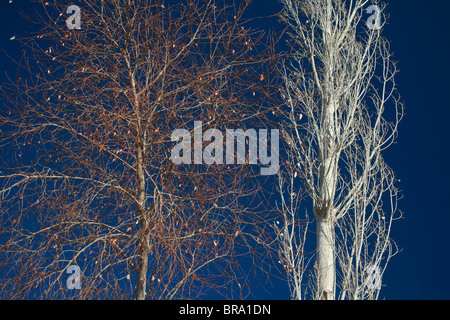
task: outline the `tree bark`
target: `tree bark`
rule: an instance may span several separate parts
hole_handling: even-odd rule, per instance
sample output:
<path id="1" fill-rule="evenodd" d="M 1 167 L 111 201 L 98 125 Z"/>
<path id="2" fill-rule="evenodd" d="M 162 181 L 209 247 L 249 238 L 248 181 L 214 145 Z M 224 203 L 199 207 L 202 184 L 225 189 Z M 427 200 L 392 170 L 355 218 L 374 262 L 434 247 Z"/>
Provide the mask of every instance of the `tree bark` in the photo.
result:
<path id="1" fill-rule="evenodd" d="M 334 247 L 335 243 L 334 238 L 334 224 L 332 220 L 327 220 L 317 219 L 317 256 L 316 261 L 317 283 L 317 299 L 322 300 L 334 300 L 335 268 L 335 260 Z"/>
<path id="2" fill-rule="evenodd" d="M 335 252 L 334 229 L 334 224 L 336 216 L 334 206 L 335 197 L 338 175 L 338 164 L 339 154 L 336 143 L 336 129 L 335 122 L 336 112 L 338 104 L 333 96 L 323 100 L 323 115 L 322 130 L 321 134 L 322 138 L 321 151 L 321 163 L 319 175 L 320 186 L 318 199 L 314 206 L 314 211 L 317 222 L 317 256 L 316 261 L 317 283 L 317 299 L 322 300 L 334 300 L 335 296 L 334 288 L 335 280 Z"/>
<path id="3" fill-rule="evenodd" d="M 336 134 L 336 111 L 338 107 L 338 103 L 333 95 L 330 94 L 322 100 L 324 107 L 322 111 L 323 117 L 321 137 L 322 142 L 320 147 L 321 151 L 321 164 L 319 172 L 319 197 L 314 209 L 317 225 L 316 229 L 317 233 L 317 256 L 316 261 L 317 283 L 317 295 L 316 299 L 323 300 L 335 300 L 335 274 L 336 270 L 335 265 L 335 241 L 334 232 L 335 212 L 334 205 L 338 174 L 338 164 L 339 154 L 337 149 Z M 332 83 L 332 76 L 328 76 L 328 83 Z M 331 67 L 326 74 L 331 73 Z M 332 84 L 328 87 L 334 87 Z"/>
<path id="4" fill-rule="evenodd" d="M 139 259 L 138 279 L 136 293 L 136 300 L 145 300 L 146 294 L 147 273 L 148 267 L 148 259 L 149 249 L 144 240 L 144 247 L 141 251 Z M 147 241 L 148 243 L 148 236 L 146 236 Z"/>
<path id="5" fill-rule="evenodd" d="M 136 292 L 136 300 L 145 300 L 146 294 L 146 289 L 148 265 L 149 245 L 149 240 L 150 234 L 148 228 L 148 217 L 146 216 L 145 181 L 143 161 L 144 161 L 144 147 L 143 142 L 138 138 L 136 145 L 137 165 L 136 175 L 137 173 L 137 189 L 139 205 L 138 212 L 141 228 L 144 232 L 139 245 L 140 254 L 139 259 L 138 278 Z"/>

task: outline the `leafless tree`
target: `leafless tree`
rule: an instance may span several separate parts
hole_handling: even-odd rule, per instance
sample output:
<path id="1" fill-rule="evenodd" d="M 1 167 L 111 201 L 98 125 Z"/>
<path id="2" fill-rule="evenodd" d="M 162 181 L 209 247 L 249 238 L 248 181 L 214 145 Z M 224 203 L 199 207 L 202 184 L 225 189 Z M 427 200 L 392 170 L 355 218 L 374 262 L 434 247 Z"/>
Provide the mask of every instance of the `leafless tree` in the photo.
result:
<path id="1" fill-rule="evenodd" d="M 288 108 L 288 114 L 283 126 L 285 140 L 288 145 L 288 170 L 281 174 L 279 188 L 282 198 L 279 208 L 284 218 L 284 225 L 278 226 L 281 262 L 288 271 L 292 298 L 303 299 L 307 293 L 316 299 L 377 299 L 380 291 L 380 281 L 388 261 L 398 250 L 390 235 L 392 222 L 400 216 L 397 209 L 398 192 L 395 186 L 395 174 L 383 159 L 382 152 L 395 142 L 399 122 L 403 115 L 403 106 L 398 97 L 394 77 L 397 72 L 387 40 L 382 37 L 385 6 L 377 1 L 357 0 L 282 0 L 284 9 L 280 17 L 289 27 L 289 41 L 292 51 L 290 59 L 282 68 L 284 86 L 280 93 Z M 311 258 L 306 249 L 309 232 L 304 230 L 311 223 L 299 208 L 299 199 L 312 207 L 315 220 L 314 273 L 309 267 Z"/>
<path id="2" fill-rule="evenodd" d="M 250 1 L 230 5 L 223 1 L 204 0 L 167 3 L 144 0 L 84 0 L 81 5 L 80 28 L 69 28 L 68 1 L 41 1 L 35 21 L 45 26 L 31 37 L 19 39 L 26 49 L 25 57 L 18 62 L 18 75 L 2 87 L 3 109 L 0 118 L 1 163 L 0 216 L 0 297 L 9 299 L 32 298 L 67 298 L 159 299 L 196 298 L 211 289 L 229 297 L 245 285 L 247 271 L 239 266 L 239 255 L 247 253 L 248 242 L 262 243 L 264 212 L 252 166 L 226 165 L 175 165 L 171 159 L 171 133 L 180 127 L 192 130 L 194 121 L 203 121 L 203 128 L 244 128 L 252 124 L 259 125 L 269 109 L 263 107 L 270 98 L 270 76 L 276 59 L 261 34 L 252 32 L 241 19 Z M 81 288 L 73 291 L 67 288 L 68 269 L 73 264 L 81 269 Z M 252 248 L 252 260 L 257 261 L 257 249 Z"/>

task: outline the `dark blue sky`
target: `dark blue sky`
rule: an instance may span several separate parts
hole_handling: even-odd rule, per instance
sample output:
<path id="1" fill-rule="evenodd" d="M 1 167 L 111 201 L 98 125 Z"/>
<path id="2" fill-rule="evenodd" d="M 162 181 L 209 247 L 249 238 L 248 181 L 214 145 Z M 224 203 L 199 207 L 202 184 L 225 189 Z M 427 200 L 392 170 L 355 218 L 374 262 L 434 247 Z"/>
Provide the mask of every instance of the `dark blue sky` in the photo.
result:
<path id="1" fill-rule="evenodd" d="M 385 291 L 386 298 L 425 299 L 450 299 L 448 268 L 450 263 L 450 243 L 448 230 L 450 226 L 450 211 L 445 204 L 450 195 L 449 182 L 449 132 L 450 106 L 448 101 L 450 64 L 450 28 L 447 22 L 450 3 L 446 1 L 434 1 L 426 3 L 420 1 L 396 2 L 390 6 L 390 25 L 386 27 L 386 35 L 391 41 L 401 71 L 397 78 L 400 91 L 406 104 L 406 116 L 400 127 L 400 135 L 397 144 L 387 154 L 388 160 L 402 181 L 400 185 L 403 190 L 404 198 L 399 204 L 405 212 L 405 219 L 396 226 L 393 236 L 404 249 L 402 253 L 392 260 L 385 281 L 391 285 Z"/>
<path id="2" fill-rule="evenodd" d="M 398 185 L 402 191 L 403 198 L 399 203 L 400 209 L 404 211 L 405 218 L 394 225 L 392 236 L 403 251 L 392 259 L 384 276 L 381 297 L 387 299 L 450 299 L 450 282 L 448 270 L 450 263 L 449 249 L 450 211 L 445 202 L 450 198 L 449 179 L 449 135 L 450 105 L 448 95 L 450 91 L 448 78 L 450 71 L 450 26 L 448 20 L 450 13 L 450 3 L 444 0 L 427 2 L 415 0 L 405 1 L 388 1 L 389 24 L 385 27 L 384 36 L 390 40 L 400 71 L 397 77 L 398 88 L 406 107 L 406 116 L 400 125 L 398 143 L 385 153 L 387 160 L 401 181 Z M 18 8 L 27 9 L 26 0 L 16 0 L 10 5 L 7 0 L 2 0 L 0 4 L 0 48 L 12 54 L 19 48 L 19 43 L 10 40 L 11 36 L 24 34 L 25 30 L 32 30 L 33 26 L 19 17 Z M 276 0 L 255 0 L 252 5 L 254 15 L 270 15 L 275 13 L 281 8 Z M 268 296 L 264 293 L 264 298 L 289 298 L 286 287 L 270 288 L 272 295 Z M 3 54 L 0 57 L 1 82 L 3 81 L 5 69 L 11 71 L 11 66 Z"/>

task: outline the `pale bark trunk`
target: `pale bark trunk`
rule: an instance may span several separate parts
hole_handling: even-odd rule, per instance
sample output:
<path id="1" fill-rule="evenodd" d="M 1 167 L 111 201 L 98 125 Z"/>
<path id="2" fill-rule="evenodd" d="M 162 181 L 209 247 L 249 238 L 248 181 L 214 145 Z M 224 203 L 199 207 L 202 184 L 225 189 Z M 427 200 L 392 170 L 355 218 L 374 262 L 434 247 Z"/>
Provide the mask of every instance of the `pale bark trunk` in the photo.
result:
<path id="1" fill-rule="evenodd" d="M 317 252 L 316 263 L 317 285 L 317 299 L 324 300 L 335 300 L 335 294 L 335 251 L 334 228 L 335 217 L 334 200 L 337 182 L 337 166 L 339 157 L 339 153 L 336 149 L 336 140 L 335 114 L 338 104 L 332 97 L 326 107 L 324 113 L 322 155 L 322 162 L 319 175 L 320 183 L 319 198 L 316 204 L 314 210 L 317 222 Z"/>
<path id="2" fill-rule="evenodd" d="M 335 268 L 335 262 L 334 247 L 335 243 L 334 238 L 334 223 L 330 220 L 325 220 L 317 219 L 317 254 L 316 261 L 317 283 L 317 299 L 324 300 L 334 300 Z"/>

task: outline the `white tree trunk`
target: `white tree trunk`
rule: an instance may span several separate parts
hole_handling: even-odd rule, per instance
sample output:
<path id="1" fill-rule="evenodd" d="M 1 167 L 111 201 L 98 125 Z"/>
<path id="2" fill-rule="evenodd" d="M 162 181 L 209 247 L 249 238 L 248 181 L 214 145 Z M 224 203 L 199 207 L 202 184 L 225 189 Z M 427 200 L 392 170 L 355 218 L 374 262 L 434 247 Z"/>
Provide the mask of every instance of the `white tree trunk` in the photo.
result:
<path id="1" fill-rule="evenodd" d="M 334 300 L 335 270 L 334 240 L 334 223 L 330 220 L 317 219 L 317 252 L 316 261 L 317 283 L 317 299 L 326 300 Z"/>
<path id="2" fill-rule="evenodd" d="M 320 132 L 322 143 L 319 147 L 322 156 L 321 161 L 319 177 L 320 182 L 319 197 L 315 205 L 314 211 L 317 223 L 317 253 L 316 262 L 317 284 L 316 299 L 323 300 L 335 300 L 335 255 L 334 224 L 335 218 L 334 201 L 338 176 L 337 167 L 339 156 L 336 146 L 336 127 L 335 127 L 337 104 L 334 97 L 330 97 L 327 105 L 324 100 L 322 131 Z"/>

